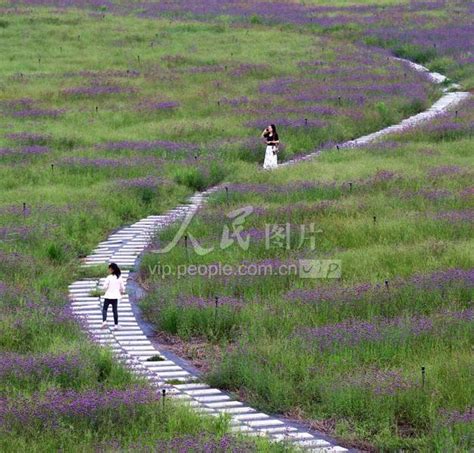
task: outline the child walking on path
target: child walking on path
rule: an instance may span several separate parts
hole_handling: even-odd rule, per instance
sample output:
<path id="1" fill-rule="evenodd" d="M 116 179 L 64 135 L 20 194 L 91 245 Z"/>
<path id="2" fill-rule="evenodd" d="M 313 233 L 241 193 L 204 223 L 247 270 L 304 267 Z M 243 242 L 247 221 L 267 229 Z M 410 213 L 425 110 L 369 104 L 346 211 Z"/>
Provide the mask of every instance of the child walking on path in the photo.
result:
<path id="1" fill-rule="evenodd" d="M 114 320 L 114 328 L 115 330 L 119 328 L 118 319 L 118 301 L 125 292 L 124 282 L 121 276 L 121 271 L 116 263 L 110 263 L 108 269 L 110 275 L 108 275 L 101 289 L 105 291 L 104 298 L 104 302 L 102 312 L 102 320 L 103 318 L 102 328 L 107 327 L 107 313 L 109 305 L 112 305 Z"/>

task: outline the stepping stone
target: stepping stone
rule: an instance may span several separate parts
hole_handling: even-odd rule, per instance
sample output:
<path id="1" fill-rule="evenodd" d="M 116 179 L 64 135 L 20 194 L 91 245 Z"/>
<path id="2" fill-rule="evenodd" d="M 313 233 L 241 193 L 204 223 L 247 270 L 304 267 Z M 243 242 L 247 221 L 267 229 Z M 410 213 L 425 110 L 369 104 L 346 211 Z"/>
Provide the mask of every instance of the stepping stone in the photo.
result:
<path id="1" fill-rule="evenodd" d="M 221 401 L 219 402 L 215 402 L 205 403 L 207 406 L 215 408 L 217 409 L 220 408 L 239 407 L 238 406 L 242 407 L 244 406 L 242 402 L 236 401 Z"/>
<path id="2" fill-rule="evenodd" d="M 222 394 L 221 395 L 211 396 L 202 396 L 194 397 L 197 401 L 201 402 L 211 407 L 210 404 L 206 404 L 208 403 L 217 402 L 221 402 L 230 400 L 230 397 L 226 395 Z"/>
<path id="3" fill-rule="evenodd" d="M 320 448 L 323 447 L 329 447 L 332 445 L 328 442 L 320 439 L 315 439 L 311 440 L 306 440 L 300 441 L 293 443 L 295 444 L 302 447 Z"/>
<path id="4" fill-rule="evenodd" d="M 87 286 L 73 287 L 69 287 L 68 291 L 70 292 L 68 293 L 72 295 L 77 294 L 88 294 L 88 292 L 95 289 L 96 285 L 94 284 L 88 284 Z"/>
<path id="5" fill-rule="evenodd" d="M 72 299 L 73 302 L 98 302 L 99 300 L 99 298 L 94 296 L 74 296 Z"/>
<path id="6" fill-rule="evenodd" d="M 172 371 L 168 372 L 158 372 L 157 374 L 162 378 L 172 379 L 176 377 L 190 376 L 190 373 L 189 373 L 185 371 Z"/>
<path id="7" fill-rule="evenodd" d="M 143 363 L 145 366 L 153 368 L 157 366 L 156 364 L 162 364 L 165 366 L 173 366 L 176 364 L 172 361 L 167 360 L 159 361 L 146 361 L 146 358 L 144 358 Z M 180 387 L 179 390 L 182 390 Z M 177 388 L 180 386 L 176 386 Z"/>
<path id="8" fill-rule="evenodd" d="M 248 407 L 230 407 L 228 408 L 222 408 L 216 409 L 220 411 L 218 412 L 233 414 L 241 414 L 255 412 L 255 409 Z"/>
<path id="9" fill-rule="evenodd" d="M 126 332 L 122 332 L 119 330 L 115 331 L 114 330 L 114 334 L 119 341 L 136 340 L 146 340 L 147 338 L 146 336 L 139 333 L 135 335 L 130 335 L 130 334 Z"/>
<path id="10" fill-rule="evenodd" d="M 176 365 L 174 366 L 154 367 L 147 367 L 147 369 L 148 369 L 159 374 L 163 373 L 161 372 L 179 371 L 183 370 L 182 368 Z"/>
<path id="11" fill-rule="evenodd" d="M 288 435 L 284 436 L 285 435 L 278 436 L 282 438 L 284 438 L 283 437 L 288 440 L 295 440 L 295 439 L 299 440 L 303 440 L 314 439 L 314 436 L 308 433 L 304 432 L 298 432 L 294 433 L 288 433 Z"/>
<path id="12" fill-rule="evenodd" d="M 80 303 L 71 303 L 71 305 L 73 308 L 74 309 L 93 309 L 97 310 L 100 306 L 99 303 L 93 303 L 85 302 L 87 303 L 82 303 L 78 302 Z"/>
<path id="13" fill-rule="evenodd" d="M 208 389 L 204 389 L 188 390 L 184 391 L 188 394 L 192 396 L 210 395 L 215 394 L 221 394 L 221 391 L 217 389 L 209 388 Z"/>
<path id="14" fill-rule="evenodd" d="M 268 426 L 277 425 L 281 425 L 285 424 L 282 421 L 274 419 L 269 419 L 267 420 L 260 420 L 250 421 L 246 421 L 246 423 L 255 428 L 258 427 L 263 426 L 261 427 Z"/>
<path id="15" fill-rule="evenodd" d="M 259 431 L 264 432 L 273 436 L 277 434 L 287 433 L 291 433 L 292 432 L 297 431 L 297 429 L 293 427 L 288 426 L 283 426 L 285 427 L 262 428 L 258 428 Z"/>
<path id="16" fill-rule="evenodd" d="M 136 354 L 139 352 L 151 352 L 151 351 L 155 352 L 155 350 L 153 346 L 148 346 L 142 345 L 144 346 L 123 345 L 124 349 L 133 353 Z"/>
<path id="17" fill-rule="evenodd" d="M 139 326 L 133 327 L 132 326 L 124 327 L 120 322 L 120 316 L 119 319 L 119 325 L 122 326 L 118 328 L 120 329 L 114 330 L 114 336 L 115 334 L 117 338 L 121 338 L 118 335 L 118 334 L 123 333 L 132 334 L 134 333 L 141 334 L 142 331 L 141 330 Z"/>
<path id="18" fill-rule="evenodd" d="M 120 338 L 120 344 L 123 346 L 137 346 L 141 345 L 152 346 L 151 342 L 148 340 L 121 340 Z"/>
<path id="19" fill-rule="evenodd" d="M 209 386 L 205 384 L 195 383 L 191 383 L 193 384 L 183 384 L 175 385 L 176 388 L 183 391 L 197 389 L 209 388 Z"/>
<path id="20" fill-rule="evenodd" d="M 233 417 L 238 420 L 245 421 L 249 420 L 268 419 L 270 418 L 267 414 L 254 412 L 255 413 L 242 414 L 238 414 L 234 416 Z"/>
<path id="21" fill-rule="evenodd" d="M 80 315 L 85 316 L 95 315 L 97 312 L 97 308 L 92 309 L 88 308 L 81 309 L 76 307 L 73 311 Z"/>

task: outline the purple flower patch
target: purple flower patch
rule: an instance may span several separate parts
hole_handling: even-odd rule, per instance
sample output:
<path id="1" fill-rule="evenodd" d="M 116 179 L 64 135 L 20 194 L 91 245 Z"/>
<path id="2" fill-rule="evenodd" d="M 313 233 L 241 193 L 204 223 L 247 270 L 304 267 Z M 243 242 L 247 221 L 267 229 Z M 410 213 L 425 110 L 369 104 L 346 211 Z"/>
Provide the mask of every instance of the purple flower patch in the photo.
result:
<path id="1" fill-rule="evenodd" d="M 428 176 L 432 178 L 442 177 L 446 176 L 457 175 L 464 173 L 464 169 L 458 166 L 450 166 L 446 165 L 444 166 L 434 167 L 429 170 L 428 172 Z"/>
<path id="2" fill-rule="evenodd" d="M 5 135 L 6 138 L 13 141 L 21 144 L 30 145 L 44 145 L 52 138 L 48 135 L 34 133 L 26 132 L 19 132 L 17 133 L 10 133 Z"/>
<path id="3" fill-rule="evenodd" d="M 11 115 L 15 117 L 22 118 L 48 117 L 55 118 L 59 116 L 64 113 L 65 113 L 66 109 L 50 109 L 32 108 L 34 109 L 19 110 L 12 112 Z"/>
<path id="4" fill-rule="evenodd" d="M 315 345 L 322 351 L 332 350 L 337 347 L 352 347 L 364 342 L 394 341 L 398 338 L 415 337 L 432 332 L 435 326 L 435 321 L 439 321 L 446 325 L 450 322 L 470 322 L 474 317 L 474 310 L 470 309 L 459 312 L 447 312 L 438 314 L 432 317 L 423 316 L 401 317 L 391 319 L 379 318 L 370 321 L 355 319 L 349 319 L 339 323 L 312 328 L 308 327 L 296 328 L 295 335 L 311 347 Z"/>
<path id="5" fill-rule="evenodd" d="M 62 93 L 67 96 L 74 96 L 95 97 L 99 96 L 116 94 L 133 93 L 137 92 L 137 89 L 132 87 L 126 87 L 110 85 L 89 86 L 73 87 L 62 90 Z"/>
<path id="6" fill-rule="evenodd" d="M 197 145 L 187 143 L 162 140 L 152 140 L 148 141 L 117 141 L 96 145 L 97 149 L 116 150 L 150 151 L 161 149 L 172 152 L 185 151 L 193 151 L 198 149 Z"/>
<path id="7" fill-rule="evenodd" d="M 20 395 L 14 398 L 2 397 L 0 401 L 0 422 L 5 429 L 13 429 L 18 426 L 24 428 L 38 423 L 44 427 L 56 427 L 61 420 L 68 419 L 83 419 L 94 420 L 106 411 L 113 414 L 114 412 L 118 415 L 125 412 L 132 414 L 138 406 L 156 403 L 161 398 L 156 390 L 149 387 L 134 386 L 121 390 L 117 389 L 89 390 L 83 391 L 51 389 L 44 392 L 36 392 L 29 398 Z"/>
<path id="8" fill-rule="evenodd" d="M 457 210 L 445 211 L 434 214 L 433 216 L 436 220 L 440 220 L 447 221 L 451 223 L 464 222 L 474 222 L 474 209 L 467 209 L 463 210 Z"/>

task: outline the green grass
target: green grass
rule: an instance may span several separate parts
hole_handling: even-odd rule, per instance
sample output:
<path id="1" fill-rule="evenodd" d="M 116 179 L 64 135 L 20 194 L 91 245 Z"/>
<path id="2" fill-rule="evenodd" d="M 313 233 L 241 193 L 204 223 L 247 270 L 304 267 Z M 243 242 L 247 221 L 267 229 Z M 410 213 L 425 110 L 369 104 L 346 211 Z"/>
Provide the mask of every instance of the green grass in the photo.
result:
<path id="1" fill-rule="evenodd" d="M 313 161 L 270 173 L 248 170 L 232 180 L 271 186 L 265 193 L 255 189 L 236 191 L 229 182 L 229 196 L 223 191 L 213 195 L 205 212 L 194 220 L 188 231 L 206 247 L 215 247 L 213 252 L 201 256 L 191 249 L 187 259 L 182 243 L 165 255 L 147 254 L 140 270 L 152 289 L 142 306 L 146 316 L 160 328 L 183 337 L 202 336 L 221 345 L 221 356 L 208 376 L 209 383 L 240 392 L 263 410 L 285 413 L 302 412 L 306 418 L 335 421 L 334 434 L 353 441 L 367 441 L 381 450 L 412 449 L 424 451 L 467 450 L 471 439 L 469 424 L 444 425 L 440 409 L 465 411 L 469 406 L 471 364 L 468 357 L 472 341 L 472 324 L 436 321 L 444 310 L 461 311 L 472 307 L 471 287 L 453 283 L 440 290 L 429 285 L 421 289 L 401 283 L 415 274 L 428 274 L 450 268 L 473 269 L 471 223 L 435 220 L 436 213 L 468 210 L 472 203 L 460 193 L 469 186 L 473 170 L 469 139 L 425 143 L 418 134 L 415 142 L 405 139 L 398 147 L 329 151 Z M 336 283 L 329 280 L 302 279 L 296 275 L 247 277 L 167 276 L 157 272 L 159 264 L 176 269 L 189 265 L 211 265 L 219 263 L 236 267 L 244 261 L 256 263 L 269 258 L 281 259 L 284 264 L 300 258 L 342 260 L 342 276 L 336 286 L 349 287 L 366 284 L 389 284 L 389 293 L 381 291 L 343 301 L 322 300 L 305 303 L 285 294 L 294 290 L 330 290 Z M 437 323 L 434 332 L 416 336 L 394 330 L 386 341 L 367 342 L 320 352 L 317 344 L 301 342 L 295 334 L 300 328 L 321 326 L 356 320 L 374 322 L 381 317 L 388 318 L 426 316 Z M 248 215 L 242 230 L 264 229 L 266 224 L 314 225 L 321 232 L 316 235 L 316 250 L 311 250 L 308 244 L 298 250 L 298 230 L 293 228 L 289 250 L 283 247 L 266 248 L 263 241 L 251 242 L 247 251 L 236 243 L 223 251 L 219 245 L 224 225 L 232 226 L 227 214 L 244 205 L 263 208 L 265 212 Z M 210 299 L 208 309 L 175 303 L 186 294 Z M 214 296 L 243 299 L 243 307 L 213 306 Z M 437 167 L 460 167 L 460 173 L 436 177 L 428 176 Z M 159 235 L 163 245 L 172 239 L 177 229 L 171 229 Z M 393 375 L 406 384 L 406 388 L 390 388 Z M 421 388 L 421 366 L 428 371 L 427 387 Z M 298 188 L 297 181 L 320 183 L 320 187 Z M 431 199 L 422 194 L 437 191 L 446 195 Z M 376 179 L 383 172 L 392 172 L 392 178 Z M 271 191 L 286 185 L 288 190 Z M 325 200 L 329 205 L 318 209 Z M 373 388 L 380 381 L 381 389 Z"/>
<path id="2" fill-rule="evenodd" d="M 302 250 L 300 256 L 342 259 L 344 284 L 373 283 L 451 267 L 472 268 L 472 239 L 467 223 L 446 224 L 424 214 L 468 208 L 468 200 L 459 198 L 460 191 L 469 186 L 473 173 L 429 180 L 425 174 L 431 166 L 454 165 L 470 169 L 472 140 L 464 133 L 442 143 L 411 137 L 403 139 L 411 142 L 393 150 L 329 151 L 313 162 L 270 173 L 261 173 L 262 144 L 246 141 L 260 132 L 243 124 L 254 117 L 225 104 L 222 100 L 246 97 L 257 106 L 268 96 L 259 93 L 259 84 L 293 76 L 304 82 L 308 75 L 297 62 L 319 60 L 329 63 L 343 55 L 348 71 L 356 54 L 358 59 L 369 56 L 347 41 L 347 34 L 325 36 L 285 26 L 271 27 L 254 22 L 252 26 L 144 19 L 35 8 L 8 12 L 0 23 L 0 112 L 4 120 L 0 126 L 0 149 L 13 148 L 15 152 L 0 157 L 0 352 L 32 357 L 78 353 L 81 365 L 67 375 L 8 376 L 1 381 L 1 397 L 27 397 L 53 389 L 97 390 L 122 389 L 141 381 L 114 361 L 111 354 L 92 344 L 77 325 L 63 318 L 67 286 L 76 279 L 105 276 L 105 267 L 81 269 L 78 262 L 114 230 L 148 215 L 161 213 L 185 200 L 192 193 L 223 181 L 283 185 L 296 181 L 318 181 L 336 184 L 285 193 L 228 193 L 217 193 L 210 201 L 209 218 L 195 219 L 191 230 L 204 245 L 217 247 L 222 224 L 230 210 L 249 204 L 267 209 L 263 215 L 252 215 L 246 225 L 261 228 L 269 222 L 313 223 L 324 232 L 317 237 L 316 251 Z M 468 349 L 469 333 L 462 324 L 433 340 L 425 337 L 407 342 L 399 353 L 389 344 L 321 356 L 303 351 L 298 341 L 288 341 L 296 327 L 336 323 L 354 316 L 360 319 L 418 313 L 430 316 L 443 309 L 469 307 L 469 297 L 464 288 L 450 287 L 448 293 L 399 291 L 392 305 L 377 305 L 371 298 L 355 305 L 334 307 L 327 303 L 305 309 L 283 298 L 287 290 L 327 284 L 289 276 L 223 280 L 219 278 L 164 279 L 156 277 L 157 288 L 143 304 L 146 315 L 162 328 L 186 338 L 197 334 L 221 345 L 225 360 L 217 363 L 208 381 L 233 390 L 240 387 L 246 399 L 269 411 L 300 411 L 308 418 L 335 420 L 334 434 L 348 440 L 367 441 L 381 449 L 463 450 L 468 434 L 464 425 L 444 426 L 436 411 L 440 408 L 464 410 L 470 390 Z M 107 448 L 133 448 L 135 441 L 149 446 L 159 441 L 202 432 L 215 441 L 228 431 L 226 420 L 201 418 L 185 407 L 171 403 L 166 411 L 154 404 L 138 408 L 134 416 L 117 419 L 105 413 L 94 423 L 65 419 L 58 429 L 44 430 L 30 426 L 0 435 L 1 451 L 92 451 L 104 441 Z M 369 101 L 358 117 L 345 114 L 355 105 L 336 101 L 327 104 L 341 112 L 327 119 L 327 128 L 281 129 L 286 157 L 311 150 L 327 140 L 341 141 L 376 130 L 422 109 L 441 95 L 438 89 L 430 86 L 426 105 L 398 95 Z M 400 371 L 411 382 L 418 380 L 421 363 L 427 369 L 428 381 L 422 393 L 418 387 L 396 396 L 373 395 L 373 389 L 350 384 L 359 381 L 366 367 Z M 264 246 L 253 244 L 247 253 L 234 246 L 202 257 L 191 254 L 190 263 L 238 262 L 269 258 Z M 173 304 L 179 294 L 209 298 L 229 296 L 244 298 L 245 308 L 182 309 Z M 132 141 L 164 140 L 191 143 L 197 148 L 168 151 L 157 145 L 145 150 L 106 150 L 95 145 L 121 140 Z M 24 131 L 46 135 L 39 144 L 50 149 L 45 155 L 26 155 L 5 134 Z M 57 117 L 17 118 L 7 104 L 17 99 L 32 99 L 37 108 L 67 110 Z M 137 91 L 91 97 L 65 95 L 62 90 L 96 83 L 124 87 Z M 155 254 L 146 256 L 141 273 L 151 281 L 146 271 L 157 264 L 182 265 L 187 257 L 181 245 L 160 261 Z M 402 195 L 424 188 L 449 190 L 454 196 L 435 201 Z M 178 108 L 159 111 L 139 111 L 140 103 L 150 101 L 178 101 Z M 428 60 L 434 68 L 459 71 L 458 78 L 471 77 L 445 59 Z M 364 183 L 381 169 L 396 172 L 394 179 Z M 127 187 L 122 180 L 155 177 L 156 183 Z M 274 249 L 269 255 L 285 260 L 299 256 L 288 250 Z M 262 440 L 254 447 L 259 451 L 285 451 Z M 277 113 L 288 105 L 284 97 L 275 96 L 272 111 Z M 331 206 L 310 210 L 321 200 L 332 200 Z M 390 77 L 390 68 L 374 68 L 372 72 Z M 289 216 L 277 210 L 285 205 L 294 208 Z M 174 228 L 162 233 L 165 241 L 174 235 Z M 89 163 L 70 163 L 72 159 L 89 159 Z M 103 159 L 115 160 L 114 165 L 103 165 Z M 353 182 L 352 192 L 341 183 Z M 426 155 L 427 146 L 439 154 Z M 247 71 L 240 64 L 253 64 Z"/>

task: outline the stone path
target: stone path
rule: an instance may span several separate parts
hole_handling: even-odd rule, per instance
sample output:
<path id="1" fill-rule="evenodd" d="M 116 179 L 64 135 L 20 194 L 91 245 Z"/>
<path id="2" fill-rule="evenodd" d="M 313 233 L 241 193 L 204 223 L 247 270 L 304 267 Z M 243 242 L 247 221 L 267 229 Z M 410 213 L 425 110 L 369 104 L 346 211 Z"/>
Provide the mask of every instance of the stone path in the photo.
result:
<path id="1" fill-rule="evenodd" d="M 468 92 L 454 91 L 449 90 L 457 90 L 461 87 L 457 84 L 450 84 L 443 89 L 444 95 L 429 108 L 427 110 L 403 120 L 399 123 L 359 138 L 354 140 L 348 141 L 339 145 L 339 148 L 357 147 L 367 145 L 389 134 L 398 133 L 402 132 L 408 128 L 412 128 L 432 119 L 441 114 L 453 108 L 472 95 Z M 441 74 L 431 72 L 425 67 L 404 59 L 394 57 L 394 59 L 402 62 L 417 72 L 421 72 L 426 73 L 428 78 L 434 83 L 440 84 L 448 81 L 447 77 Z M 322 150 L 318 150 L 314 152 L 291 160 L 278 165 L 283 167 L 314 158 L 321 154 Z"/>
<path id="2" fill-rule="evenodd" d="M 90 296 L 91 291 L 104 281 L 102 279 L 85 279 L 72 283 L 69 287 L 69 296 L 74 312 L 84 318 L 89 332 L 97 342 L 112 349 L 117 358 L 136 373 L 145 377 L 160 391 L 186 401 L 197 410 L 217 416 L 224 413 L 230 414 L 232 431 L 245 433 L 249 435 L 265 435 L 275 441 L 288 440 L 297 447 L 317 452 L 339 452 L 348 451 L 322 435 L 311 433 L 298 426 L 260 412 L 232 398 L 226 393 L 198 381 L 199 377 L 187 371 L 156 349 L 143 332 L 134 315 L 128 296 L 124 297 L 119 305 L 120 330 L 101 329 L 101 306 L 99 298 Z M 205 203 L 208 197 L 223 186 L 216 186 L 204 192 L 198 193 L 191 197 L 188 202 L 169 211 L 162 215 L 150 216 L 139 221 L 114 233 L 97 247 L 84 261 L 82 266 L 86 267 L 114 262 L 123 267 L 133 267 L 141 254 L 157 232 L 166 228 L 171 224 L 194 214 L 197 209 Z M 385 135 L 411 127 L 436 116 L 455 106 L 470 95 L 469 93 L 453 92 L 446 94 L 428 110 L 405 120 L 398 124 L 358 139 L 341 144 L 340 147 L 354 147 L 368 144 Z M 306 156 L 281 164 L 279 168 L 312 158 L 320 154 L 320 150 Z M 444 76 L 429 73 L 433 81 L 440 83 L 445 81 Z M 427 71 L 426 68 L 407 62 L 417 71 Z M 123 276 L 126 283 L 130 273 L 124 270 Z M 112 322 L 112 314 L 108 313 L 109 326 Z M 151 357 L 160 359 L 150 362 Z"/>
<path id="3" fill-rule="evenodd" d="M 69 285 L 69 296 L 74 312 L 83 318 L 90 333 L 97 342 L 112 349 L 117 358 L 136 373 L 145 377 L 161 391 L 165 390 L 167 394 L 186 401 L 198 410 L 217 416 L 224 413 L 231 415 L 231 429 L 235 432 L 242 432 L 249 435 L 265 435 L 276 441 L 286 440 L 306 450 L 321 452 L 343 452 L 348 450 L 336 445 L 322 435 L 316 436 L 292 424 L 258 411 L 232 398 L 226 393 L 200 382 L 198 377 L 187 371 L 157 350 L 141 329 L 133 313 L 128 295 L 124 296 L 119 304 L 119 330 L 101 329 L 101 306 L 99 298 L 90 295 L 105 279 L 84 279 Z M 88 267 L 113 261 L 124 267 L 131 267 L 157 232 L 195 212 L 217 188 L 213 188 L 205 192 L 199 193 L 189 199 L 189 204 L 177 207 L 160 216 L 150 216 L 113 234 L 96 248 L 93 253 L 85 259 L 83 266 Z M 113 326 L 113 317 L 109 309 L 108 320 L 109 326 Z M 126 287 L 130 272 L 124 271 L 123 276 Z M 159 361 L 148 361 L 152 357 L 158 357 Z"/>

